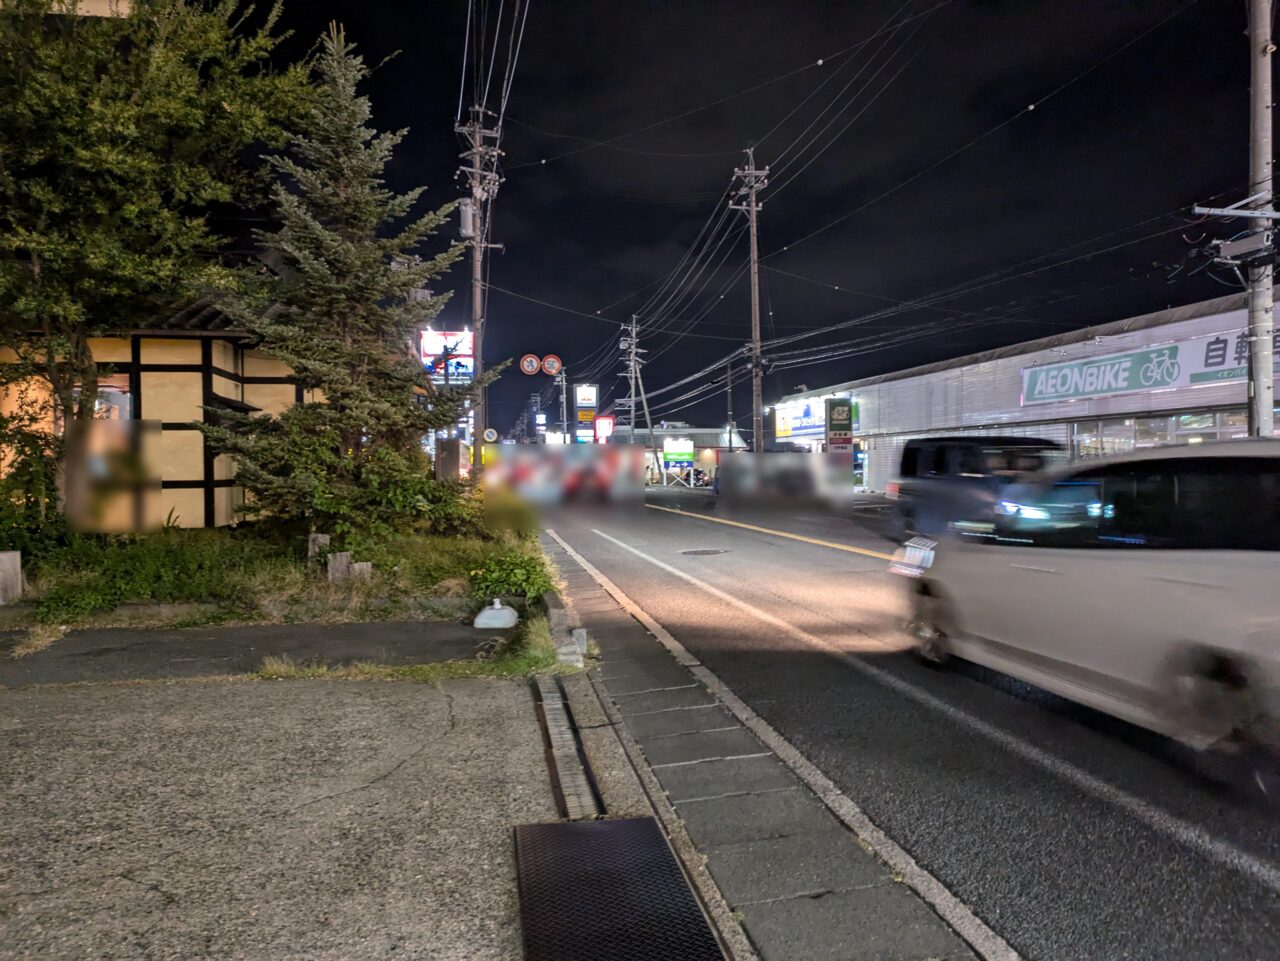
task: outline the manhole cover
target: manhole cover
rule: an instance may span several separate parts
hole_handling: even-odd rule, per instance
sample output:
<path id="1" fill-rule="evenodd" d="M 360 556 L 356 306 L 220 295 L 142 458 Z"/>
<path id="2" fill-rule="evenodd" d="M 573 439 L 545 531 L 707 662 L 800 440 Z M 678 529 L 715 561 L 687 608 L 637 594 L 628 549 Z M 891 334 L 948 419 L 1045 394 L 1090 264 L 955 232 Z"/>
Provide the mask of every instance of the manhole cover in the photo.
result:
<path id="1" fill-rule="evenodd" d="M 692 549 L 679 552 L 684 555 L 703 556 L 716 555 L 726 553 L 727 549 Z"/>

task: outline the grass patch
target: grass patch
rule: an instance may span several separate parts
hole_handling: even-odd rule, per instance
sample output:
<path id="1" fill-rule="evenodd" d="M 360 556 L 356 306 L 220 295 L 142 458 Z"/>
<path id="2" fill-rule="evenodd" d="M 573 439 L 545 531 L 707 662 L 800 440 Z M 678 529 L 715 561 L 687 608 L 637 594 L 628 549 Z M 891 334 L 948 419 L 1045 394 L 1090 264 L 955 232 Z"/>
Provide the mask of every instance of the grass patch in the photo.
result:
<path id="1" fill-rule="evenodd" d="M 19 658 L 31 655 L 45 649 L 65 634 L 65 627 L 49 625 L 37 625 L 27 630 L 24 636 L 10 651 L 10 657 Z"/>
<path id="2" fill-rule="evenodd" d="M 265 527 L 246 525 L 234 530 L 166 530 L 148 535 L 78 537 L 30 562 L 28 605 L 11 626 L 42 628 L 19 647 L 29 653 L 47 635 L 43 628 L 101 626 L 167 627 L 244 623 L 339 622 L 455 618 L 470 598 L 476 602 L 501 594 L 537 595 L 551 583 L 545 560 L 534 541 L 510 532 L 497 532 L 487 537 L 399 535 L 379 546 L 373 557 L 374 571 L 371 579 L 330 585 L 322 565 L 305 560 L 302 543 Z M 452 605 L 430 605 L 432 597 L 454 598 Z"/>
<path id="3" fill-rule="evenodd" d="M 265 656 L 260 669 L 251 676 L 261 680 L 307 680 L 312 679 L 434 682 L 459 678 L 509 678 L 572 670 L 558 662 L 554 643 L 547 620 L 539 615 L 523 622 L 517 634 L 498 647 L 489 657 L 472 660 L 457 660 L 425 664 L 389 665 L 365 661 L 340 666 L 314 662 L 298 663 L 288 656 Z"/>

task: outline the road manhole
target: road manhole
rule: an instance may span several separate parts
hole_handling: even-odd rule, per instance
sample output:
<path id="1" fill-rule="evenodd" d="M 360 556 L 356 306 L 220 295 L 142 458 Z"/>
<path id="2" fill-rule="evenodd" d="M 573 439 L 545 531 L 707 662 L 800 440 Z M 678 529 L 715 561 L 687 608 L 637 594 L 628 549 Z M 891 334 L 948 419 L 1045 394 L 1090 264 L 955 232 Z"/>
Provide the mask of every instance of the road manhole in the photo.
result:
<path id="1" fill-rule="evenodd" d="M 726 549 L 691 549 L 679 552 L 684 555 L 697 556 L 706 556 L 722 554 L 728 552 Z"/>

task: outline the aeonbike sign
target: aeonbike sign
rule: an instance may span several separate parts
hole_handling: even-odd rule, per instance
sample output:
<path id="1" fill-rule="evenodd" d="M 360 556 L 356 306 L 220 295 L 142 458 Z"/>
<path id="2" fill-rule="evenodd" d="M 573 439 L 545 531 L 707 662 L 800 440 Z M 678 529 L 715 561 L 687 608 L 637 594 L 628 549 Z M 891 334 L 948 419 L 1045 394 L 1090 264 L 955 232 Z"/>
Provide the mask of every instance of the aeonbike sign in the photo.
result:
<path id="1" fill-rule="evenodd" d="M 1243 331 L 1192 339 L 1137 351 L 1022 369 L 1021 404 L 1026 405 L 1151 390 L 1164 390 L 1212 383 L 1246 381 L 1249 352 L 1248 337 Z"/>

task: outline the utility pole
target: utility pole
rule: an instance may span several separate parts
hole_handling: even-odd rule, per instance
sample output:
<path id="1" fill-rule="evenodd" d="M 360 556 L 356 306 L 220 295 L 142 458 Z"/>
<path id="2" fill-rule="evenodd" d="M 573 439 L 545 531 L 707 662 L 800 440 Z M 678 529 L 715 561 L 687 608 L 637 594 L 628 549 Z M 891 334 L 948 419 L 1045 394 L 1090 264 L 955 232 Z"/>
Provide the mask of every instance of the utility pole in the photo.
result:
<path id="1" fill-rule="evenodd" d="M 1210 243 L 1217 262 L 1232 267 L 1248 290 L 1248 382 L 1247 403 L 1249 436 L 1265 437 L 1274 435 L 1274 263 L 1273 228 L 1278 215 L 1273 207 L 1272 56 L 1276 48 L 1270 35 L 1274 0 L 1249 0 L 1249 42 L 1251 75 L 1250 122 L 1250 196 L 1224 208 L 1192 207 L 1194 214 L 1251 220 L 1255 229 L 1240 239 Z"/>
<path id="2" fill-rule="evenodd" d="M 639 388 L 651 447 L 653 451 L 658 474 L 665 486 L 666 476 L 663 466 L 661 454 L 657 446 L 648 403 L 643 384 L 642 376 L 638 363 L 635 369 L 635 375 Z"/>
<path id="3" fill-rule="evenodd" d="M 470 195 L 462 200 L 461 235 L 471 243 L 471 320 L 474 339 L 474 376 L 478 379 L 483 373 L 483 340 L 485 320 L 486 292 L 484 280 L 484 258 L 486 250 L 494 245 L 488 244 L 488 232 L 492 201 L 496 195 L 502 179 L 498 172 L 500 130 L 486 128 L 484 121 L 486 110 L 480 106 L 472 106 L 468 123 L 455 126 L 455 131 L 465 139 L 466 149 L 460 155 L 463 165 L 458 172 L 466 177 Z M 473 405 L 472 462 L 474 469 L 481 469 L 483 436 L 487 423 L 486 390 L 479 388 Z"/>
<path id="4" fill-rule="evenodd" d="M 733 453 L 734 439 L 734 428 L 733 405 L 732 389 L 733 385 L 732 378 L 732 363 L 726 365 L 726 390 L 727 412 L 728 440 L 728 448 L 730 453 Z"/>
<path id="5" fill-rule="evenodd" d="M 566 443 L 573 442 L 567 438 L 567 379 L 565 370 L 563 366 L 555 378 L 560 391 L 560 418 L 562 435 L 566 435 Z"/>
<path id="6" fill-rule="evenodd" d="M 1272 213 L 1273 191 L 1272 94 L 1272 55 L 1275 50 L 1271 35 L 1273 0 L 1250 0 L 1251 109 L 1250 190 L 1257 198 L 1254 208 Z M 1274 433 L 1273 306 L 1274 257 L 1269 238 L 1265 242 L 1266 256 L 1248 267 L 1249 287 L 1249 335 L 1251 347 L 1249 369 L 1249 436 L 1270 436 Z M 1257 232 L 1269 234 L 1272 228 L 1271 220 L 1259 220 Z"/>
<path id="7" fill-rule="evenodd" d="M 731 204 L 731 208 L 746 211 L 749 222 L 751 290 L 751 356 L 753 405 L 752 418 L 753 429 L 752 448 L 757 455 L 763 450 L 762 372 L 760 322 L 758 244 L 758 213 L 762 206 L 758 201 L 758 191 L 767 185 L 768 167 L 761 170 L 755 168 L 753 148 L 746 148 L 746 167 L 735 169 L 734 175 L 740 182 L 738 193 L 738 203 Z"/>
<path id="8" fill-rule="evenodd" d="M 638 370 L 638 331 L 637 316 L 633 313 L 629 329 L 629 336 L 624 342 L 624 346 L 627 352 L 627 374 L 629 382 L 628 433 L 628 442 L 634 444 L 636 409 L 636 382 Z"/>

